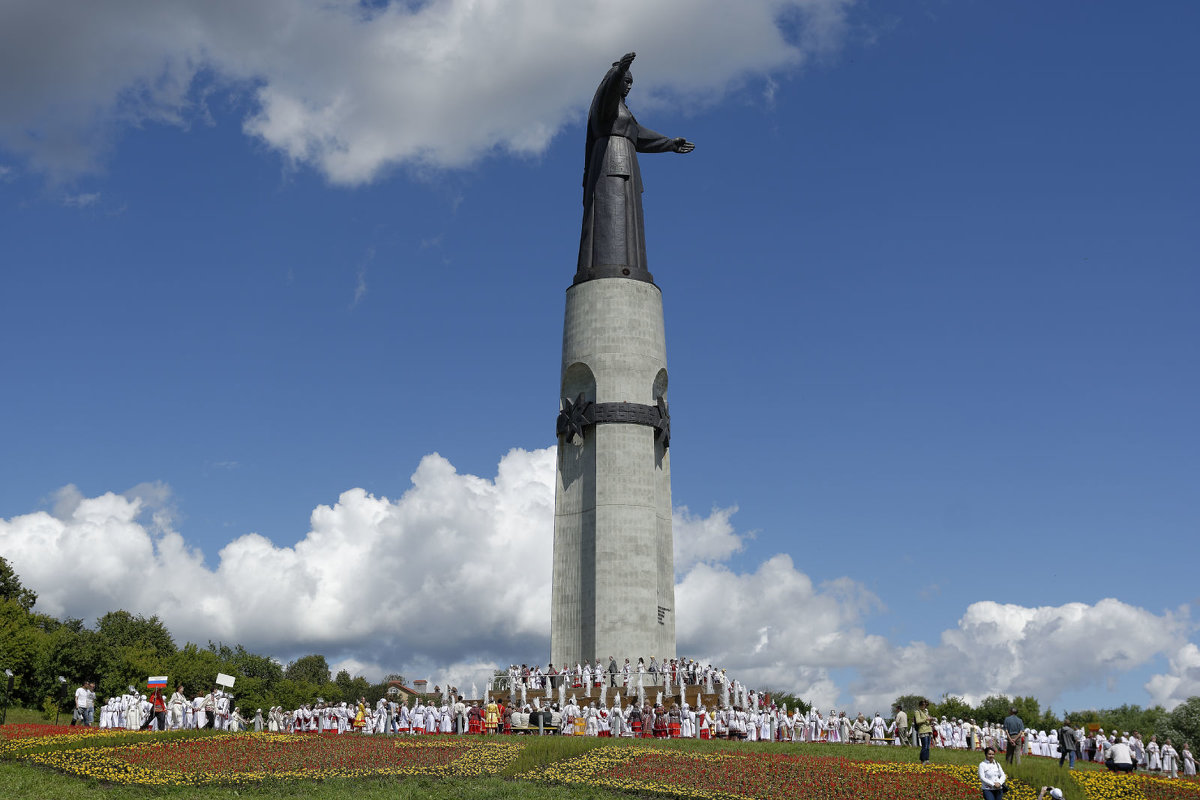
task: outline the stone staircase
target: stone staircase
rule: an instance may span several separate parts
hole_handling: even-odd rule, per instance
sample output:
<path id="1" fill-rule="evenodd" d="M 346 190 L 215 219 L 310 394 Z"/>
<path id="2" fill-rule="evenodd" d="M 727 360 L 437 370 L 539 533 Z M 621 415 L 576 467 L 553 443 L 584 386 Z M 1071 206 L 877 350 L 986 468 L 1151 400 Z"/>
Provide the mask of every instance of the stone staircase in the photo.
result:
<path id="1" fill-rule="evenodd" d="M 684 686 L 682 699 L 678 684 L 666 688 L 659 686 L 648 686 L 644 689 L 646 700 L 653 704 L 659 692 L 663 692 L 663 704 L 668 707 L 673 703 L 681 704 L 685 701 L 693 708 L 701 704 L 710 709 L 720 706 L 721 693 L 706 693 L 703 686 Z M 573 695 L 579 705 L 586 705 L 593 701 L 599 703 L 601 690 L 597 687 L 585 687 L 577 688 L 567 687 L 566 694 L 568 702 Z M 620 696 L 622 705 L 627 705 L 636 701 L 637 693 L 635 689 L 632 695 L 627 695 L 624 687 L 608 687 L 606 694 L 606 701 L 610 707 L 616 696 Z M 542 706 L 558 702 L 558 690 L 552 690 L 550 699 L 546 697 L 545 689 L 537 690 L 528 689 L 526 693 L 526 702 L 533 705 L 534 697 L 538 698 Z M 494 693 L 494 696 L 503 700 L 510 705 L 520 705 L 520 690 L 511 695 L 505 690 Z"/>

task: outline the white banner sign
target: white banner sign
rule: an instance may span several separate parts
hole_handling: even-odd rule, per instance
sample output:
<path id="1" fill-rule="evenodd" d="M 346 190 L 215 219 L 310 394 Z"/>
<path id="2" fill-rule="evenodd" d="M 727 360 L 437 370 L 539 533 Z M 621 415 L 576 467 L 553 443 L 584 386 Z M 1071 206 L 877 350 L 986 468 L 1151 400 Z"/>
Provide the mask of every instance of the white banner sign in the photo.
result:
<path id="1" fill-rule="evenodd" d="M 235 677 L 222 673 L 218 673 L 215 681 L 218 685 L 230 688 L 234 687 Z"/>

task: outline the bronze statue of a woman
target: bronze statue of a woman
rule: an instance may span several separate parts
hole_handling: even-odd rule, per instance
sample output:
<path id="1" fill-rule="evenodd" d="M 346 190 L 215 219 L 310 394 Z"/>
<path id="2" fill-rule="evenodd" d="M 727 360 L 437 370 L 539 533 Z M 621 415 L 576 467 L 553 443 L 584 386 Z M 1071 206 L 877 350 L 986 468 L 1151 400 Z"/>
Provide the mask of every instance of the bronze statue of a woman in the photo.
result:
<path id="1" fill-rule="evenodd" d="M 695 145 L 683 138 L 669 138 L 638 124 L 624 102 L 634 80 L 628 69 L 637 54 L 630 52 L 614 63 L 598 87 L 589 112 L 583 184 L 583 217 L 576 283 L 602 277 L 626 277 L 653 282 L 647 267 L 641 197 L 643 187 L 636 153 L 691 152 Z"/>

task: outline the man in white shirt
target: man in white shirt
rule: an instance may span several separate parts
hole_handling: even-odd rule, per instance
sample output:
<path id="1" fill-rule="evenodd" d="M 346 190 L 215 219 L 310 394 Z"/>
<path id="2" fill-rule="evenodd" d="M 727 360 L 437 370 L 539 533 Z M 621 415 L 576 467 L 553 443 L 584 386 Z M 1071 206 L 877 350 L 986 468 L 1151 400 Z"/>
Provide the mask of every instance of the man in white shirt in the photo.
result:
<path id="1" fill-rule="evenodd" d="M 1125 772 L 1131 772 L 1134 768 L 1134 763 L 1131 750 L 1128 744 L 1123 740 L 1118 740 L 1109 746 L 1105 760 L 1105 764 L 1108 769 L 1112 771 Z"/>
<path id="2" fill-rule="evenodd" d="M 90 684 L 86 681 L 75 691 L 75 712 L 72 717 L 71 725 L 81 724 L 86 727 L 90 727 L 92 722 L 92 717 L 94 705 L 94 694 L 90 690 Z"/>

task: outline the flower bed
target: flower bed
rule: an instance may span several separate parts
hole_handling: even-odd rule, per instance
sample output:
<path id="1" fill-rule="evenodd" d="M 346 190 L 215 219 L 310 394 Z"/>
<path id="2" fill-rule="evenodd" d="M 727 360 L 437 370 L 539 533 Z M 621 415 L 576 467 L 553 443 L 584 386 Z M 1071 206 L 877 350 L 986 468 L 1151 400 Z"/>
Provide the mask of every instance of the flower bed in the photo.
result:
<path id="1" fill-rule="evenodd" d="M 269 779 L 318 779 L 336 777 L 403 776 L 419 775 L 466 776 L 495 774 L 508 765 L 520 750 L 522 745 L 478 740 L 424 739 L 417 741 L 379 737 L 321 735 L 299 736 L 267 734 L 238 734 L 191 739 L 158 741 L 120 746 L 87 748 L 30 754 L 24 759 L 73 774 L 114 783 L 148 785 L 196 785 L 253 783 Z"/>
<path id="2" fill-rule="evenodd" d="M 1088 800 L 1200 800 L 1200 784 L 1194 779 L 1175 779 L 1155 777 L 1143 774 L 1124 774 L 1106 771 L 1080 771 L 1072 774 L 1076 781 L 1086 792 Z"/>
<path id="3" fill-rule="evenodd" d="M 80 726 L 59 726 L 28 724 L 6 725 L 0 728 L 0 755 L 37 748 L 50 747 L 61 744 L 79 742 L 87 740 L 124 737 L 134 735 L 149 735 L 147 731 L 139 733 L 118 729 L 102 729 Z"/>
<path id="4" fill-rule="evenodd" d="M 478 776 L 499 774 L 509 767 L 531 740 L 469 737 L 407 737 L 188 732 L 167 735 L 69 726 L 16 725 L 0 728 L 0 756 L 113 783 L 158 786 L 172 785 L 251 784 L 264 781 L 390 776 Z M 979 797 L 977 768 L 969 765 L 941 764 L 922 766 L 909 762 L 879 762 L 805 753 L 722 749 L 703 751 L 663 748 L 650 743 L 595 742 L 598 746 L 516 777 L 544 783 L 594 786 L 638 794 L 695 800 L 750 800 L 801 797 L 823 800 L 895 800 L 917 797 L 945 800 L 974 800 Z M 1089 800 L 1200 800 L 1200 784 L 1193 778 L 1179 780 L 1078 769 L 1070 774 Z M 1036 800 L 1036 788 L 1011 780 L 1007 800 Z M 551 758 L 559 748 L 544 747 Z M 549 747 L 554 740 L 536 740 Z"/>
<path id="5" fill-rule="evenodd" d="M 803 797 L 824 800 L 855 800 L 862 798 L 936 797 L 945 800 L 975 800 L 980 796 L 976 768 L 950 765 L 925 766 L 902 763 L 860 762 L 838 757 L 729 752 L 700 753 L 652 749 L 636 746 L 597 748 L 582 756 L 526 773 L 520 777 L 542 782 L 591 785 L 638 793 L 708 800 L 741 800 L 751 798 Z M 1007 796 L 1013 800 L 1030 800 L 1037 795 L 1029 786 L 1015 785 Z"/>

